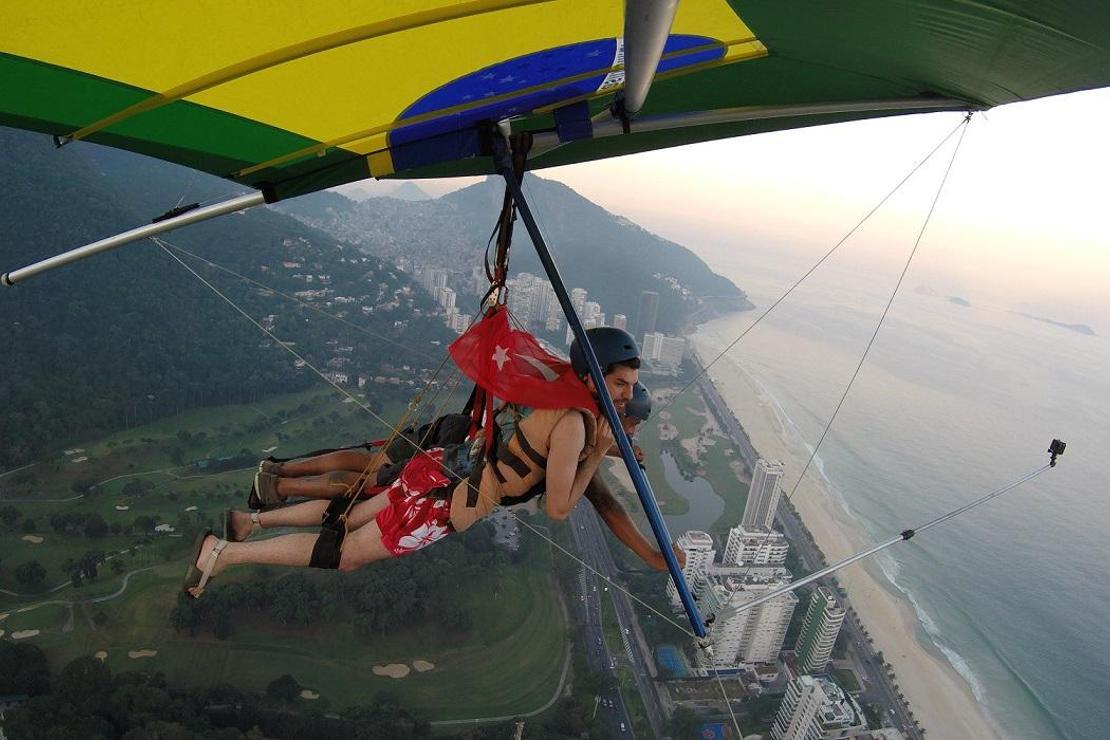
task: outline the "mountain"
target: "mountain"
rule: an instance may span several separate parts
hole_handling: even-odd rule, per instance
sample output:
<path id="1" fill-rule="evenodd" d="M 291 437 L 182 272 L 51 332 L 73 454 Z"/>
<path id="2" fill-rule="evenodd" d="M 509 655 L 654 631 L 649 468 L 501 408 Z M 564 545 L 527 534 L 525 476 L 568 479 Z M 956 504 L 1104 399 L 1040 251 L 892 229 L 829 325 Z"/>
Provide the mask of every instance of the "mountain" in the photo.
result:
<path id="1" fill-rule="evenodd" d="M 674 334 L 683 332 L 693 320 L 703 319 L 715 313 L 752 308 L 743 291 L 728 280 L 712 272 L 703 261 L 686 248 L 651 233 L 624 218 L 611 214 L 561 183 L 528 175 L 524 187 L 568 287 L 583 287 L 608 315 L 622 313 L 635 323 L 642 291 L 659 292 L 657 329 Z M 369 252 L 389 259 L 410 258 L 419 264 L 445 268 L 463 277 L 482 262 L 486 245 L 502 204 L 503 185 L 495 178 L 491 178 L 428 202 L 405 202 L 390 198 L 374 198 L 358 203 L 333 193 L 319 193 L 277 205 L 278 209 Z M 513 274 L 543 272 L 522 222 L 516 223 L 510 267 Z"/>
<path id="2" fill-rule="evenodd" d="M 406 181 L 399 184 L 387 197 L 391 197 L 397 199 L 407 201 L 423 201 L 431 199 L 429 195 L 417 185 L 410 181 Z"/>
<path id="3" fill-rule="evenodd" d="M 293 370 L 293 360 L 151 242 L 141 241 L 0 290 L 0 330 L 5 335 L 4 372 L 0 374 L 0 470 L 29 462 L 45 451 L 76 440 L 198 406 L 247 401 L 320 382 L 317 377 Z M 234 184 L 141 156 L 83 143 L 54 149 L 48 137 L 0 128 L 0 176 L 6 191 L 0 202 L 1 269 L 9 270 L 145 222 L 178 203 L 235 195 Z M 450 338 L 432 301 L 389 263 L 359 251 L 272 209 L 255 209 L 170 233 L 166 240 L 268 286 L 289 293 L 390 340 L 425 348 Z M 384 354 L 378 341 L 183 256 L 202 275 L 318 366 L 369 373 L 406 353 L 396 349 Z M 412 350 L 406 360 L 419 368 L 435 364 Z"/>

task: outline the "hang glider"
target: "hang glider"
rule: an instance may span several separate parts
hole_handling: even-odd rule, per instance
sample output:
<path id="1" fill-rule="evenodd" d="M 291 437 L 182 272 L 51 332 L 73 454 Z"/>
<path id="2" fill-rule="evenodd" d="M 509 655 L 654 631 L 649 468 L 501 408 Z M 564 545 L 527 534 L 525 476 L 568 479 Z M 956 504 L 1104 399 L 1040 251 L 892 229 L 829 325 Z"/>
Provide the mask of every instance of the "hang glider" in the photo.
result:
<path id="1" fill-rule="evenodd" d="M 498 173 L 507 180 L 506 206 L 517 207 L 587 360 L 603 412 L 614 430 L 620 423 L 586 335 L 520 188 L 522 172 L 745 134 L 936 110 L 979 110 L 1011 102 L 1110 85 L 1110 5 L 1102 0 L 861 0 L 850 3 L 762 0 L 504 0 L 360 2 L 353 0 L 151 3 L 140 0 L 53 3 L 8 0 L 0 29 L 0 124 L 52 134 L 60 145 L 81 140 L 130 150 L 212 173 L 257 191 L 208 208 L 175 209 L 160 221 L 0 276 L 9 285 L 44 271 L 122 244 L 223 213 L 372 177 L 424 178 Z M 665 524 L 627 439 L 617 434 L 621 452 L 697 636 L 704 636 L 706 627 L 674 558 Z"/>
<path id="2" fill-rule="evenodd" d="M 510 119 L 514 132 L 531 131 L 538 137 L 527 167 L 536 169 L 751 133 L 937 109 L 976 109 L 1110 84 L 1110 6 L 1099 0 L 1044 2 L 993 0 L 980 2 L 881 0 L 841 3 L 758 0 L 628 0 L 629 17 L 640 7 L 671 6 L 658 53 L 626 58 L 626 4 L 591 0 L 418 0 L 384 3 L 325 0 L 308 4 L 293 2 L 90 3 L 65 0 L 60 5 L 10 0 L 0 31 L 0 124 L 51 133 L 61 142 L 82 140 L 123 148 L 185 165 L 261 190 L 272 201 L 370 177 L 431 177 L 493 173 L 487 133 L 490 122 Z M 647 97 L 624 116 L 607 112 L 626 88 L 626 74 Z"/>

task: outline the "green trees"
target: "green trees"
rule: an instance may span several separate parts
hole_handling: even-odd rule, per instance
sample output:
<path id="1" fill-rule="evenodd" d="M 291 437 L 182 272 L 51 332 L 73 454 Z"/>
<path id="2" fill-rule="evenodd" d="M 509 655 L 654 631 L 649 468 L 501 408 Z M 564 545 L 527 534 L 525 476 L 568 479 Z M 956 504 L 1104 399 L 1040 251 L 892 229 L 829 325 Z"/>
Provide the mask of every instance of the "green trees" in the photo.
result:
<path id="1" fill-rule="evenodd" d="M 46 657 L 42 650 L 33 644 L 17 643 L 6 641 L 0 641 L 0 694 L 24 694 L 35 696 L 49 692 L 50 686 L 50 676 Z"/>
<path id="2" fill-rule="evenodd" d="M 292 675 L 288 674 L 284 675 L 270 682 L 266 690 L 267 696 L 285 703 L 291 703 L 298 698 L 302 689 L 300 685 Z"/>
<path id="3" fill-rule="evenodd" d="M 19 509 L 11 505 L 6 505 L 0 508 L 0 520 L 5 526 L 12 527 L 22 518 L 22 514 Z"/>
<path id="4" fill-rule="evenodd" d="M 32 560 L 22 564 L 15 569 L 14 574 L 16 580 L 21 586 L 30 591 L 36 591 L 40 589 L 45 581 L 47 573 L 44 567 L 36 560 Z"/>
<path id="5" fill-rule="evenodd" d="M 125 740 L 195 740 L 199 738 L 238 740 L 249 738 L 364 740 L 383 738 L 411 739 L 429 736 L 429 724 L 402 707 L 392 695 L 377 696 L 369 705 L 352 707 L 340 715 L 324 715 L 319 708 L 299 702 L 300 686 L 290 674 L 272 681 L 265 695 L 249 693 L 227 685 L 204 686 L 188 689 L 168 685 L 161 673 L 122 673 L 115 676 L 103 662 L 87 656 L 70 661 L 52 681 L 44 655 L 37 647 L 0 641 L 0 693 L 29 694 L 29 700 L 5 712 L 4 734 L 8 737 L 32 739 L 77 738 L 121 738 Z"/>

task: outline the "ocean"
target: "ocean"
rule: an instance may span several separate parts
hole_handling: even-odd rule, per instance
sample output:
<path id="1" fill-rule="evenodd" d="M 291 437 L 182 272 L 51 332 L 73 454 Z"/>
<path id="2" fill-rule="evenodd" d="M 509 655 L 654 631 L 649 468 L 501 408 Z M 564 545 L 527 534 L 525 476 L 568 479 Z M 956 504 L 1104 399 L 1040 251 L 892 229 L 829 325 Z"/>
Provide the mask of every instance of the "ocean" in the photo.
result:
<path id="1" fill-rule="evenodd" d="M 809 474 L 824 476 L 827 489 L 869 542 L 883 540 L 1013 481 L 1047 462 L 1048 443 L 1057 436 L 1069 444 L 1057 467 L 1012 492 L 878 556 L 866 566 L 918 613 L 918 639 L 964 675 L 992 720 L 1009 738 L 1106 738 L 1110 720 L 1110 550 L 1106 543 L 1110 514 L 1110 327 L 1095 327 L 1096 337 L 1013 313 L 1009 305 L 960 304 L 917 283 L 912 270 Z M 817 272 L 720 361 L 730 377 L 750 377 L 773 400 L 789 434 L 810 445 L 817 441 L 856 365 L 898 274 L 840 261 Z M 807 268 L 799 257 L 692 245 L 712 268 L 746 289 L 758 309 L 709 322 L 695 336 L 703 361 L 709 361 Z M 783 488 L 789 491 L 806 460 L 789 460 Z M 1021 303 L 1020 289 L 1015 287 L 1014 305 Z"/>

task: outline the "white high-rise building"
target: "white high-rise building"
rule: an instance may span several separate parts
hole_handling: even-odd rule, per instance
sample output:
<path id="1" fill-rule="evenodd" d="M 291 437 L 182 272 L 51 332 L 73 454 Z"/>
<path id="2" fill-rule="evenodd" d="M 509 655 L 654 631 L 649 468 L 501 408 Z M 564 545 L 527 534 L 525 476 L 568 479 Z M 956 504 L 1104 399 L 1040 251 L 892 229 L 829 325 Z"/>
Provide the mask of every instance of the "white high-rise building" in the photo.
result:
<path id="1" fill-rule="evenodd" d="M 741 526 L 750 531 L 771 529 L 774 520 L 781 491 L 780 487 L 785 468 L 781 462 L 759 459 L 756 464 L 752 482 L 741 522 Z"/>
<path id="2" fill-rule="evenodd" d="M 453 289 L 444 287 L 439 292 L 439 302 L 448 313 L 452 313 L 456 306 L 456 293 Z"/>
<path id="3" fill-rule="evenodd" d="M 682 571 L 688 584 L 694 592 L 698 592 L 698 587 L 704 583 L 707 571 L 712 564 L 715 556 L 715 550 L 712 537 L 707 533 L 695 530 L 686 532 L 677 540 L 676 545 L 686 553 L 686 563 Z M 668 582 L 667 593 L 676 607 L 681 606 L 681 601 L 673 579 Z"/>
<path id="4" fill-rule="evenodd" d="M 763 566 L 784 564 L 789 548 L 783 534 L 773 530 L 748 530 L 741 524 L 730 530 L 722 561 L 726 565 L 752 565 Z"/>
<path id="5" fill-rule="evenodd" d="M 437 288 L 445 288 L 447 284 L 447 271 L 443 269 L 426 267 L 423 271 L 421 279 L 421 284 L 428 293 L 434 295 Z"/>
<path id="6" fill-rule="evenodd" d="M 655 361 L 660 365 L 671 368 L 676 368 L 680 366 L 685 353 L 686 345 L 685 339 L 678 337 L 667 337 L 665 336 L 660 344 L 658 356 Z"/>
<path id="7" fill-rule="evenodd" d="M 812 673 L 823 671 L 828 664 L 838 635 L 845 618 L 846 612 L 836 601 L 830 589 L 822 585 L 813 593 L 798 639 L 795 649 L 799 670 L 805 673 Z"/>
<path id="8" fill-rule="evenodd" d="M 789 592 L 748 610 L 738 612 L 733 609 L 786 584 L 788 579 L 766 581 L 738 576 L 714 574 L 711 568 L 700 596 L 706 611 L 718 615 L 710 635 L 711 647 L 708 653 L 715 669 L 735 669 L 755 663 L 774 663 L 782 649 L 788 627 L 798 600 L 793 593 Z"/>
<path id="9" fill-rule="evenodd" d="M 675 368 L 679 366 L 685 353 L 686 341 L 680 337 L 669 337 L 660 332 L 649 332 L 644 334 L 641 350 L 641 358 L 665 367 Z"/>
<path id="10" fill-rule="evenodd" d="M 584 288 L 573 288 L 570 293 L 571 301 L 574 310 L 581 316 L 587 299 L 588 293 Z"/>
<path id="11" fill-rule="evenodd" d="M 654 361 L 658 359 L 665 337 L 662 333 L 656 332 L 650 332 L 644 334 L 641 350 L 641 358 L 650 361 Z"/>
<path id="12" fill-rule="evenodd" d="M 612 325 L 616 328 L 624 330 L 627 329 L 627 319 L 626 315 L 619 313 L 615 313 L 613 316 Z"/>
<path id="13" fill-rule="evenodd" d="M 772 728 L 771 735 L 772 740 L 831 740 L 842 738 L 857 737 L 866 731 L 867 723 L 859 706 L 853 698 L 846 694 L 828 675 L 803 675 L 790 682 Z"/>

